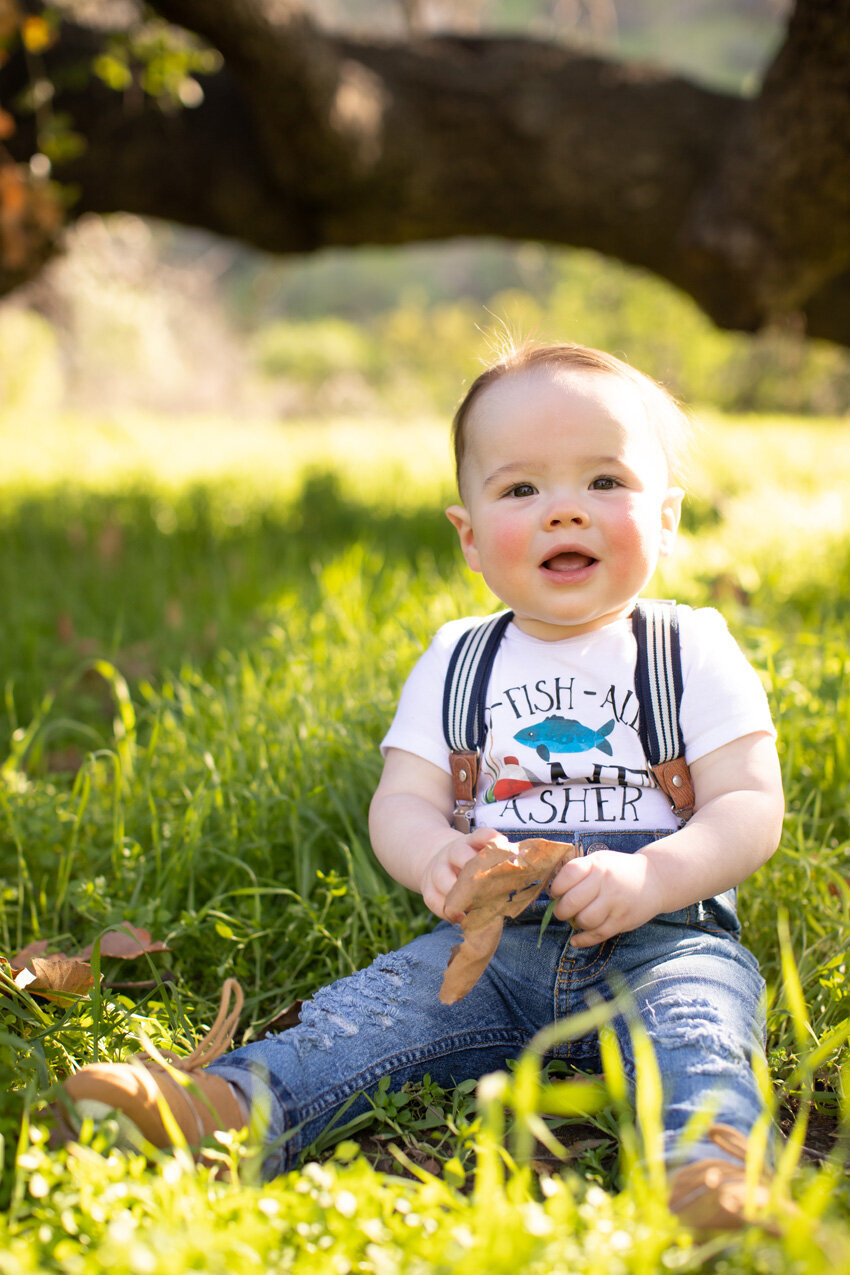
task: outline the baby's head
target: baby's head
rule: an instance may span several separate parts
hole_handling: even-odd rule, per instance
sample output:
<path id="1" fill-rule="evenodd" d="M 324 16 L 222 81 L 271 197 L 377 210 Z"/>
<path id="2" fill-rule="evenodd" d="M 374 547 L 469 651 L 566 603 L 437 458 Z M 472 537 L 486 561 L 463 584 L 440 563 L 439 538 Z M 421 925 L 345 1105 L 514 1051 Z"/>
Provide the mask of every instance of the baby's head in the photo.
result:
<path id="1" fill-rule="evenodd" d="M 565 371 L 613 377 L 634 392 L 657 439 L 666 461 L 668 478 L 671 482 L 680 480 L 691 427 L 686 414 L 668 391 L 653 379 L 612 355 L 590 347 L 569 343 L 540 343 L 529 341 L 513 348 L 481 373 L 470 386 L 457 409 L 453 420 L 452 435 L 458 490 L 462 492 L 462 475 L 468 440 L 468 423 L 479 400 L 488 389 L 504 377 L 525 372 Z"/>
<path id="2" fill-rule="evenodd" d="M 683 493 L 673 482 L 680 465 L 687 420 L 674 401 L 658 384 L 611 355 L 583 346 L 564 345 L 524 345 L 489 368 L 470 387 L 454 419 L 454 443 L 461 504 L 447 510 L 467 562 L 512 611 L 519 629 L 546 640 L 582 634 L 628 615 L 661 558 L 672 551 Z"/>

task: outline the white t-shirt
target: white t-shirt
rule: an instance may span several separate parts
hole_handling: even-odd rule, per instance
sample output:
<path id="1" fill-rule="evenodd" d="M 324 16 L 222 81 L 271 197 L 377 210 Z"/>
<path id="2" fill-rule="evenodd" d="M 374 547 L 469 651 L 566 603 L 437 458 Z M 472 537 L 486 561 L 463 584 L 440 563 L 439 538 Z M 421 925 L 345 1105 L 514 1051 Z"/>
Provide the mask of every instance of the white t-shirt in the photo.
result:
<path id="1" fill-rule="evenodd" d="M 679 823 L 649 770 L 638 732 L 638 703 L 634 686 L 636 646 L 629 619 L 623 619 L 581 636 L 551 643 L 529 636 L 510 623 L 496 654 L 486 698 L 487 732 L 477 793 L 475 824 L 506 830 L 526 830 L 529 836 L 573 829 L 620 831 L 675 828 Z M 764 689 L 718 611 L 678 606 L 683 682 L 680 727 L 689 764 L 737 738 L 756 732 L 775 734 Z M 443 626 L 415 666 L 404 687 L 395 718 L 381 746 L 409 751 L 450 772 L 442 721 L 443 686 L 451 653 L 463 632 L 477 621 L 468 617 Z"/>

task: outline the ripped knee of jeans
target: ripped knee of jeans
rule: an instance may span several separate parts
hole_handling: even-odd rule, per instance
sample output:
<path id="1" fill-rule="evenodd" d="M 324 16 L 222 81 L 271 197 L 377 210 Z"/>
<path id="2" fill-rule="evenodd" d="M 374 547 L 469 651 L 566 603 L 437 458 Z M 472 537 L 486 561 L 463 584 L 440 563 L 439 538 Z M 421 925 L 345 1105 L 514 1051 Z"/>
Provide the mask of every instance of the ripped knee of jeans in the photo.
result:
<path id="1" fill-rule="evenodd" d="M 685 1064 L 691 1072 L 707 1075 L 721 1075 L 744 1068 L 750 1069 L 753 1043 L 742 1040 L 731 1030 L 728 1020 L 711 1000 L 679 997 L 673 992 L 642 1005 L 642 1016 L 649 1035 L 657 1050 L 664 1051 L 688 1050 L 692 1055 Z"/>
<path id="2" fill-rule="evenodd" d="M 392 1029 L 396 1024 L 400 1011 L 411 999 L 407 992 L 416 962 L 407 954 L 394 952 L 378 958 L 368 967 L 321 989 L 301 1007 L 300 1024 L 291 1030 L 298 1054 L 311 1049 L 331 1050 L 346 1039 L 356 1036 L 365 1028 Z"/>

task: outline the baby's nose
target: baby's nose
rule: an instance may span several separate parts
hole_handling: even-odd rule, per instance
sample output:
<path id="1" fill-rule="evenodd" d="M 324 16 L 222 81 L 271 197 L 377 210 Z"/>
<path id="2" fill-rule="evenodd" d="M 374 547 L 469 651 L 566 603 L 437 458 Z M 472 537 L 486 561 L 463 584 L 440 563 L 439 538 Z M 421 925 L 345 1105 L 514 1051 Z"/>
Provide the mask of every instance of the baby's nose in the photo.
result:
<path id="1" fill-rule="evenodd" d="M 559 527 L 578 526 L 586 526 L 589 520 L 586 511 L 579 502 L 570 500 L 562 500 L 552 504 L 547 512 L 547 527 L 554 529 Z"/>

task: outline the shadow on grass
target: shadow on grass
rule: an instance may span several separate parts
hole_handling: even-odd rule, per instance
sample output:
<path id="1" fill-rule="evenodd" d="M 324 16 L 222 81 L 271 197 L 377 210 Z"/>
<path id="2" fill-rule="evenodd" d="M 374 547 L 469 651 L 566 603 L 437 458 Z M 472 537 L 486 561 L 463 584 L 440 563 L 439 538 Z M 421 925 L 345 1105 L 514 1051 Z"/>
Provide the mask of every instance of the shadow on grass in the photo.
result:
<path id="1" fill-rule="evenodd" d="M 177 672 L 186 664 L 205 670 L 221 649 L 235 653 L 253 646 L 274 617 L 285 626 L 288 606 L 313 614 L 327 604 L 327 584 L 321 573 L 339 557 L 358 547 L 369 560 L 370 577 L 406 570 L 412 580 L 423 568 L 447 579 L 464 573 L 453 531 L 437 506 L 390 509 L 366 505 L 347 496 L 333 470 L 309 472 L 297 494 L 286 503 L 219 483 L 198 485 L 172 496 L 140 489 L 100 493 L 69 488 L 0 506 L 3 552 L 0 558 L 0 593 L 5 603 L 5 623 L 0 628 L 0 649 L 5 697 L 0 723 L 3 745 L 13 730 L 30 723 L 42 699 L 86 659 L 111 660 L 132 685 Z M 781 616 L 767 580 L 757 595 L 725 592 L 724 575 L 700 579 L 694 601 L 754 611 L 761 623 L 780 623 L 784 628 L 823 623 L 825 605 L 832 620 L 845 621 L 850 607 L 850 591 L 837 587 L 826 600 L 817 580 L 781 598 Z M 96 677 L 82 680 L 68 709 L 80 720 L 97 723 L 110 708 Z M 691 523 L 709 532 L 722 514 L 709 503 L 690 512 Z M 850 557 L 839 575 L 850 580 Z"/>
<path id="2" fill-rule="evenodd" d="M 0 589 L 5 600 L 6 622 L 0 629 L 0 651 L 6 691 L 3 735 L 29 722 L 43 696 L 84 660 L 97 657 L 111 660 L 131 683 L 177 670 L 186 662 L 202 668 L 221 648 L 236 652 L 254 643 L 269 619 L 268 608 L 281 595 L 297 598 L 299 607 L 312 611 L 322 605 L 321 571 L 341 554 L 358 545 L 387 568 L 417 570 L 424 562 L 448 574 L 459 561 L 454 534 L 438 508 L 393 509 L 369 508 L 347 497 L 333 473 L 318 471 L 308 475 L 299 494 L 287 504 L 242 497 L 221 485 L 197 486 L 171 498 L 149 492 L 93 493 L 71 489 L 26 499 L 0 512 L 4 549 L 0 559 Z M 73 707 L 85 716 L 87 708 L 84 684 Z"/>

